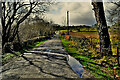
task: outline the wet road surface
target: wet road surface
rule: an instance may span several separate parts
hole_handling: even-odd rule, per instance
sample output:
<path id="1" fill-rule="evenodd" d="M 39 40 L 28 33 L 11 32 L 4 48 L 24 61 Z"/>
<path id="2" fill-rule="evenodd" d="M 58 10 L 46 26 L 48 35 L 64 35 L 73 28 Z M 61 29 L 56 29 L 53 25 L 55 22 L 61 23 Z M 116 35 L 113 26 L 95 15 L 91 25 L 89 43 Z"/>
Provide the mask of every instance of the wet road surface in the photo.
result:
<path id="1" fill-rule="evenodd" d="M 64 79 L 71 78 L 80 78 L 83 72 L 83 78 L 90 78 L 90 73 L 87 72 L 83 70 L 82 65 L 77 62 L 76 62 L 74 58 L 68 55 L 66 51 L 62 45 L 60 38 L 58 33 L 54 38 L 48 41 L 47 41 L 41 45 L 40 45 L 32 50 L 25 53 L 21 56 L 14 59 L 8 63 L 3 66 L 2 71 L 2 78 L 17 78 L 15 79 L 22 78 L 66 78 Z M 73 63 L 77 63 L 77 67 L 76 64 L 71 64 Z"/>
<path id="2" fill-rule="evenodd" d="M 15 79 L 20 78 L 79 78 L 79 75 L 76 74 L 68 64 L 67 62 L 67 58 L 68 56 L 65 50 L 62 45 L 61 41 L 58 34 L 57 33 L 56 37 L 50 40 L 35 48 L 31 51 L 25 53 L 20 57 L 16 58 L 3 66 L 2 73 L 2 78 L 17 78 Z"/>

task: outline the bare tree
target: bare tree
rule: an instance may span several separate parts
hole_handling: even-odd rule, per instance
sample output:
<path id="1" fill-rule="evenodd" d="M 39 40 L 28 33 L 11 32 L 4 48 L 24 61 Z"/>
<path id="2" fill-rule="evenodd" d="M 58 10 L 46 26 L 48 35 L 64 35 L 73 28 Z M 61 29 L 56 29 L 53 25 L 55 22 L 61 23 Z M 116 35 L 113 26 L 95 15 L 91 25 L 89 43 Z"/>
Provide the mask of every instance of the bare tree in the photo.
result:
<path id="1" fill-rule="evenodd" d="M 109 4 L 114 4 L 114 7 L 111 9 L 107 10 L 109 14 L 108 19 L 108 21 L 112 23 L 112 24 L 116 24 L 120 25 L 120 1 L 116 2 L 112 2 Z"/>
<path id="2" fill-rule="evenodd" d="M 92 4 L 94 8 L 93 10 L 94 10 L 97 23 L 98 27 L 98 31 L 100 40 L 100 50 L 103 55 L 112 55 L 111 44 L 109 35 L 106 21 L 105 16 L 103 4 L 102 0 L 100 1 L 102 2 L 97 2 L 97 0 L 93 0 L 92 3 Z"/>
<path id="3" fill-rule="evenodd" d="M 16 36 L 18 37 L 18 41 L 19 39 L 18 30 L 20 26 L 19 26 L 22 22 L 28 18 L 28 15 L 29 17 L 31 13 L 36 14 L 34 13 L 38 13 L 38 14 L 43 12 L 43 14 L 46 10 L 47 9 L 45 4 L 47 3 L 43 2 L 31 2 L 27 3 L 23 2 L 2 2 L 2 29 L 3 27 L 2 32 L 2 42 L 3 40 L 2 45 L 2 47 L 4 47 L 6 43 L 11 42 L 13 42 Z"/>

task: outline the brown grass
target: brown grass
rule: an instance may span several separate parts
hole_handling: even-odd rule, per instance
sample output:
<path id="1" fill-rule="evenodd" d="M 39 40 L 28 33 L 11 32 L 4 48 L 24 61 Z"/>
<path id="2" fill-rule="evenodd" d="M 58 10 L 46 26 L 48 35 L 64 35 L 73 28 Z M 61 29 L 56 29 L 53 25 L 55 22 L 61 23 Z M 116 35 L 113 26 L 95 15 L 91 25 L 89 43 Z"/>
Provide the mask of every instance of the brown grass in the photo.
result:
<path id="1" fill-rule="evenodd" d="M 77 37 L 90 38 L 94 38 L 99 39 L 99 36 L 97 32 L 70 32 L 70 36 Z M 115 34 L 109 33 L 110 35 L 110 39 L 120 39 L 120 35 L 119 34 Z"/>
<path id="2" fill-rule="evenodd" d="M 77 37 L 90 38 L 97 38 L 98 40 L 99 36 L 98 33 L 94 32 L 70 32 L 70 36 Z"/>
<path id="3" fill-rule="evenodd" d="M 91 38 L 99 40 L 99 36 L 97 32 L 70 32 L 70 36 L 73 37 L 87 38 Z M 119 46 L 120 48 L 120 45 L 119 44 L 115 45 L 115 42 L 119 42 L 120 40 L 120 35 L 118 34 L 109 33 L 110 35 L 110 39 L 112 47 L 113 55 L 116 55 L 117 53 L 117 46 Z M 113 48 L 113 46 L 114 46 L 114 47 Z M 120 51 L 120 50 L 119 49 L 119 51 Z"/>

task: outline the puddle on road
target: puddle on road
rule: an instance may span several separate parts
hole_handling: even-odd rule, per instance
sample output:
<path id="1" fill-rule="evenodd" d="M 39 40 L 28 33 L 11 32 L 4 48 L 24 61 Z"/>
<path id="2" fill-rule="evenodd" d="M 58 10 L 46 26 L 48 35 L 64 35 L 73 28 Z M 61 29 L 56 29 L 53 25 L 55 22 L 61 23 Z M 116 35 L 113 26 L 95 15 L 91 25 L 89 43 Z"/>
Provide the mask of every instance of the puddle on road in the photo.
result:
<path id="1" fill-rule="evenodd" d="M 75 73 L 76 72 L 81 78 L 84 71 L 83 66 L 78 62 L 80 61 L 78 61 L 74 58 L 69 55 L 68 56 L 68 60 L 67 58 L 68 62 L 68 63 Z"/>

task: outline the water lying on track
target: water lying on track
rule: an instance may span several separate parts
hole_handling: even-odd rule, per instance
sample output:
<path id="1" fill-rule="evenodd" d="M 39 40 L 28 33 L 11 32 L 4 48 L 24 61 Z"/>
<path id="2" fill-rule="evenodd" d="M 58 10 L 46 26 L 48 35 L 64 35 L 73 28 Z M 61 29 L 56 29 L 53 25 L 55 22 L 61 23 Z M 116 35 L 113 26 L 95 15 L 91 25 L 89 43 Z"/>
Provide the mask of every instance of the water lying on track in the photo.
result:
<path id="1" fill-rule="evenodd" d="M 67 60 L 69 65 L 70 65 L 74 72 L 76 72 L 81 78 L 84 71 L 83 66 L 78 62 L 80 61 L 78 61 L 74 58 L 69 55 L 68 56 Z"/>

